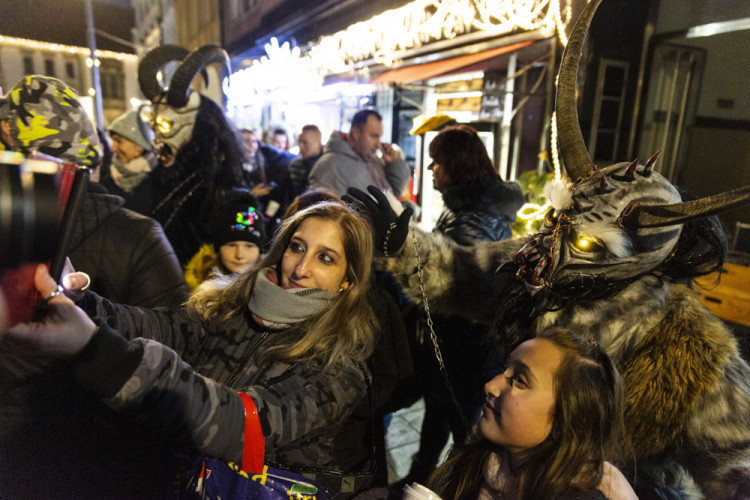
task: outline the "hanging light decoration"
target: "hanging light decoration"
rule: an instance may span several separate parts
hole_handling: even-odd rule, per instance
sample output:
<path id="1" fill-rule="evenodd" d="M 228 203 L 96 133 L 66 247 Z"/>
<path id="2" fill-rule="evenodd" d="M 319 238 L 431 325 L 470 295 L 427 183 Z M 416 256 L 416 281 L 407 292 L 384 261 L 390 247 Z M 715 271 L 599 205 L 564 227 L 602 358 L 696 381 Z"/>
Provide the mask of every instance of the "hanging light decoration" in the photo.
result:
<path id="1" fill-rule="evenodd" d="M 527 231 L 531 229 L 534 222 L 543 218 L 551 206 L 551 202 L 548 198 L 544 203 L 540 205 L 535 203 L 526 203 L 516 212 L 516 218 L 527 221 L 526 226 Z M 559 183 L 563 182 L 559 157 L 556 145 L 557 143 L 557 136 L 556 115 L 554 112 L 551 119 L 551 132 L 550 145 L 553 166 L 554 168 L 554 177 L 551 182 Z"/>
<path id="2" fill-rule="evenodd" d="M 561 41 L 565 42 L 565 29 L 571 18 L 570 0 L 416 0 L 404 6 L 384 12 L 365 21 L 353 24 L 346 29 L 312 43 L 309 51 L 303 55 L 297 47 L 291 47 L 287 41 L 280 45 L 274 37 L 265 47 L 267 55 L 257 60 L 249 67 L 233 74 L 232 84 L 237 90 L 234 94 L 238 100 L 251 98 L 248 92 L 266 96 L 276 92 L 292 92 L 296 95 L 304 94 L 294 82 L 299 81 L 305 86 L 320 87 L 324 75 L 344 73 L 358 68 L 358 64 L 370 59 L 375 63 L 390 65 L 406 50 L 417 48 L 434 41 L 450 39 L 471 32 L 485 32 L 490 36 L 500 36 L 517 31 L 545 30 L 558 32 Z M 563 9 L 561 2 L 567 4 Z"/>
<path id="3" fill-rule="evenodd" d="M 312 68 L 310 58 L 301 56 L 299 46 L 291 47 L 288 41 L 280 45 L 274 36 L 265 46 L 266 55 L 253 62 L 251 66 L 233 73 L 229 79 L 229 86 L 224 88 L 231 106 L 242 106 L 252 104 L 260 97 L 272 100 L 278 96 L 287 101 L 296 97 L 303 97 L 311 92 L 317 91 L 322 85 L 323 77 L 319 72 Z"/>
<path id="4" fill-rule="evenodd" d="M 90 48 L 84 47 L 72 46 L 26 39 L 0 35 L 0 45 L 17 46 L 24 49 L 41 50 L 51 52 L 60 52 L 75 55 L 81 55 L 90 56 Z M 105 50 L 96 50 L 95 54 L 97 58 L 117 59 L 121 61 L 128 60 L 135 62 L 138 60 L 138 56 L 134 54 L 123 53 Z"/>
<path id="5" fill-rule="evenodd" d="M 378 63 L 391 65 L 399 53 L 435 41 L 449 39 L 471 32 L 481 31 L 498 36 L 518 31 L 545 30 L 551 31 L 556 29 L 564 45 L 566 41 L 564 31 L 571 18 L 570 0 L 416 0 L 404 6 L 384 12 L 368 20 L 354 24 L 345 30 L 321 38 L 309 51 L 313 66 L 323 73 L 341 73 L 352 69 L 356 63 L 371 59 Z M 561 2 L 566 2 L 566 7 L 562 9 Z"/>

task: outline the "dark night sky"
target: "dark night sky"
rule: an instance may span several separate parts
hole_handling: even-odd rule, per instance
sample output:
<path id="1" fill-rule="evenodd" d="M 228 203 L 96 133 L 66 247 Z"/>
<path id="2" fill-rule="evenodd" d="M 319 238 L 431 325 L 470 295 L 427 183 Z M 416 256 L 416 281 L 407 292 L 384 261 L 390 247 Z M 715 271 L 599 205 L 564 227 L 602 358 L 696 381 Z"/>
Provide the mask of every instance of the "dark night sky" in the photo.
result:
<path id="1" fill-rule="evenodd" d="M 9 36 L 77 46 L 87 46 L 85 0 L 0 0 L 0 34 Z M 123 39 L 132 42 L 131 30 L 134 25 L 134 10 L 127 7 L 129 1 L 93 1 L 94 23 L 96 28 Z M 133 53 L 135 49 L 104 37 L 96 35 L 97 49 Z"/>

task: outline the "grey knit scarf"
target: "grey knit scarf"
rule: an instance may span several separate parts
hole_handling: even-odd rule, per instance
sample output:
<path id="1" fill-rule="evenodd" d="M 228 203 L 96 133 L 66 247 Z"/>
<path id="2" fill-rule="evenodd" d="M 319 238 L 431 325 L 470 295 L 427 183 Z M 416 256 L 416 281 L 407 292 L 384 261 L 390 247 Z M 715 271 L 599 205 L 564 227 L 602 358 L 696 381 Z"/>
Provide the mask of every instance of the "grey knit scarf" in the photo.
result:
<path id="1" fill-rule="evenodd" d="M 338 294 L 320 289 L 301 288 L 284 289 L 275 283 L 276 279 L 275 270 L 270 267 L 258 272 L 248 304 L 249 309 L 264 325 L 274 329 L 286 328 L 307 319 L 313 315 L 326 309 Z"/>
<path id="2" fill-rule="evenodd" d="M 125 164 L 113 157 L 110 170 L 110 175 L 114 183 L 125 192 L 130 193 L 148 176 L 153 167 L 143 155 Z"/>

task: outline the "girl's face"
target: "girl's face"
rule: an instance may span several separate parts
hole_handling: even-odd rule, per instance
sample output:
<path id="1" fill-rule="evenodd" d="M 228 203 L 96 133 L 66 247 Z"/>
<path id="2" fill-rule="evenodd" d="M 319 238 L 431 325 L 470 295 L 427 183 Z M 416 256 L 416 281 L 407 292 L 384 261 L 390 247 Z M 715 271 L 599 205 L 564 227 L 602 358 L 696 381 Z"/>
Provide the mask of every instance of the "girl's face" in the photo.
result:
<path id="1" fill-rule="evenodd" d="M 288 246 L 282 258 L 281 267 L 281 286 L 288 287 L 316 288 L 334 292 L 338 291 L 341 287 L 348 288 L 349 283 L 346 279 L 347 263 L 340 226 L 336 222 L 318 217 L 308 217 L 300 225 L 292 237 Z"/>
<path id="2" fill-rule="evenodd" d="M 219 256 L 222 263 L 231 273 L 239 273 L 248 269 L 257 262 L 260 256 L 260 250 L 256 244 L 244 241 L 234 241 L 222 245 L 219 250 Z"/>
<path id="3" fill-rule="evenodd" d="M 522 343 L 510 355 L 504 372 L 485 384 L 486 401 L 479 424 L 481 432 L 486 439 L 501 446 L 509 451 L 512 457 L 543 442 L 549 434 L 552 428 L 555 399 L 554 383 L 556 373 L 563 359 L 563 351 L 549 340 L 536 338 Z"/>

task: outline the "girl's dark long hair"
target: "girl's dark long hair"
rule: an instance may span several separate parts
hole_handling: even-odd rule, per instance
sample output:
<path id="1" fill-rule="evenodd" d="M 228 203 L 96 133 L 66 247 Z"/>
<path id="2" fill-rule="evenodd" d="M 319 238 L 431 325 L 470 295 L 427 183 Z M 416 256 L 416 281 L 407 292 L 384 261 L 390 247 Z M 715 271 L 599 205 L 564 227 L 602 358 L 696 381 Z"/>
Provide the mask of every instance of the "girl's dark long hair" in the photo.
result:
<path id="1" fill-rule="evenodd" d="M 568 491 L 593 491 L 602 480 L 604 460 L 619 462 L 624 458 L 623 449 L 627 449 L 623 420 L 624 389 L 620 375 L 611 359 L 593 340 L 580 337 L 565 329 L 554 327 L 541 332 L 537 337 L 547 339 L 565 352 L 555 377 L 555 401 L 552 428 L 546 440 L 525 453 L 522 464 L 517 471 L 520 477 L 519 498 L 524 500 L 564 498 Z M 486 440 L 479 440 L 460 449 L 435 472 L 428 485 L 443 498 L 475 498 L 481 485 L 484 465 L 492 452 L 499 452 L 500 448 Z"/>
<path id="2" fill-rule="evenodd" d="M 477 498 L 483 478 L 484 467 L 491 454 L 497 450 L 497 446 L 475 434 L 468 439 L 466 444 L 455 444 L 451 453 L 444 463 L 439 466 L 427 481 L 427 486 L 443 499 L 464 500 L 473 500 Z"/>

